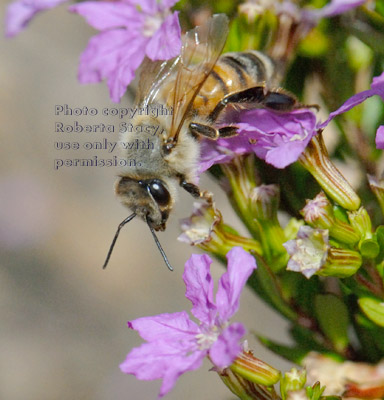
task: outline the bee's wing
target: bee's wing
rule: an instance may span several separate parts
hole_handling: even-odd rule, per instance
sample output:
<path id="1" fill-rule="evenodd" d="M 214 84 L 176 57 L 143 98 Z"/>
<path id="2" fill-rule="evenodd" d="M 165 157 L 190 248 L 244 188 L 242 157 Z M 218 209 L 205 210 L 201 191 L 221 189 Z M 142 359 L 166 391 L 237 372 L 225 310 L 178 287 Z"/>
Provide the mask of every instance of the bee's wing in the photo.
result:
<path id="1" fill-rule="evenodd" d="M 220 55 L 225 44 L 228 32 L 228 18 L 223 14 L 218 14 L 209 19 L 204 25 L 198 26 L 192 30 L 187 32 L 184 38 L 182 51 L 175 66 L 177 73 L 174 86 L 170 94 L 172 100 L 173 112 L 171 129 L 168 137 L 173 139 L 173 143 L 177 142 L 178 135 L 186 117 L 190 111 L 194 100 L 211 71 Z"/>
<path id="2" fill-rule="evenodd" d="M 179 56 L 170 60 L 162 61 L 153 61 L 146 57 L 142 63 L 139 82 L 136 97 L 136 104 L 144 107 L 156 102 L 160 92 L 160 90 L 163 85 L 169 78 L 177 68 L 180 62 L 180 56 Z"/>

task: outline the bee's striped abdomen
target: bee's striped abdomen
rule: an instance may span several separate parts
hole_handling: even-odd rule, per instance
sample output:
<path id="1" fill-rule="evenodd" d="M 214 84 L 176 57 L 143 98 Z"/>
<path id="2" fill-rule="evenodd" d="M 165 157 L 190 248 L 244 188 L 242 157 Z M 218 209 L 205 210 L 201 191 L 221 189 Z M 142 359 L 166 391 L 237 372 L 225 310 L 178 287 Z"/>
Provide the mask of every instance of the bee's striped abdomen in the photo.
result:
<path id="1" fill-rule="evenodd" d="M 274 79 L 274 65 L 271 59 L 262 53 L 255 51 L 248 51 L 250 52 L 227 53 L 221 56 L 218 60 L 209 76 L 196 97 L 193 107 L 196 112 L 200 115 L 209 115 L 216 105 L 220 101 L 226 96 L 233 93 L 256 86 L 267 85 Z"/>

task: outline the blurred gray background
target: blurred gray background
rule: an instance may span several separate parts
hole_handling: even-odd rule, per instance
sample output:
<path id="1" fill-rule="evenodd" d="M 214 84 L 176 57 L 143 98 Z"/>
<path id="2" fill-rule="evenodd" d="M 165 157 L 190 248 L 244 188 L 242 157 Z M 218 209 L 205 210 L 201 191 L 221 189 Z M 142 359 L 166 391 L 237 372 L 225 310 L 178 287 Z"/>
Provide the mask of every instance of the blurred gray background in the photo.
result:
<path id="1" fill-rule="evenodd" d="M 105 83 L 83 86 L 77 83 L 77 59 L 94 33 L 81 17 L 68 13 L 65 5 L 38 15 L 24 32 L 12 39 L 1 38 L 0 151 L 0 400 L 117 400 L 156 399 L 160 383 L 139 381 L 120 372 L 119 365 L 131 349 L 142 342 L 137 333 L 128 329 L 126 322 L 137 317 L 191 309 L 184 295 L 184 285 L 181 278 L 184 264 L 191 253 L 200 251 L 175 240 L 179 234 L 178 220 L 190 214 L 193 202 L 192 197 L 182 193 L 178 207 L 169 222 L 167 231 L 159 234 L 159 238 L 175 270 L 172 274 L 165 267 L 148 229 L 141 220 L 133 220 L 122 232 L 107 270 L 101 268 L 117 226 L 130 213 L 114 198 L 113 187 L 118 169 L 87 167 L 53 169 L 54 158 L 88 157 L 94 155 L 109 157 L 106 152 L 60 151 L 54 150 L 54 140 L 81 141 L 99 140 L 107 134 L 54 134 L 54 121 L 71 122 L 75 119 L 54 117 L 55 104 L 67 104 L 71 107 L 112 107 Z M 184 375 L 166 400 L 229 399 L 233 397 L 214 372 L 208 372 L 211 366 L 207 361 L 201 369 Z M 244 323 L 248 328 L 278 340 L 285 340 L 286 323 L 271 312 L 249 291 L 245 289 L 241 301 L 241 309 L 234 319 Z M 289 364 L 263 349 L 249 333 L 248 339 L 257 356 L 277 367 L 286 369 Z M 238 222 L 220 189 L 216 186 L 215 193 L 217 202 L 226 222 L 238 227 Z M 80 117 L 80 123 L 108 123 L 108 119 Z M 223 268 L 216 261 L 212 271 L 216 280 L 222 274 Z M 202 179 L 202 187 L 213 186 L 207 177 Z M 7 3 L 2 1 L 2 21 Z M 118 141 L 117 133 L 107 137 Z M 130 105 L 124 100 L 122 106 Z"/>

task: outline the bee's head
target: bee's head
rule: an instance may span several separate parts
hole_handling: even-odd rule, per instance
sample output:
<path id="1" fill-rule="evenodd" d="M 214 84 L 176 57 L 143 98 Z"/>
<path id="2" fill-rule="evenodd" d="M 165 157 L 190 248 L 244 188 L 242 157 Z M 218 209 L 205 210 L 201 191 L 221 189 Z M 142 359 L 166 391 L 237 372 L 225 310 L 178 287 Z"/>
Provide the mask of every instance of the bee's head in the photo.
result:
<path id="1" fill-rule="evenodd" d="M 142 179 L 138 180 L 125 177 L 121 177 L 116 184 L 116 192 L 123 204 L 130 208 L 136 215 L 138 215 L 157 231 L 165 229 L 166 223 L 173 205 L 174 201 L 168 186 L 163 180 L 155 178 L 153 179 Z"/>

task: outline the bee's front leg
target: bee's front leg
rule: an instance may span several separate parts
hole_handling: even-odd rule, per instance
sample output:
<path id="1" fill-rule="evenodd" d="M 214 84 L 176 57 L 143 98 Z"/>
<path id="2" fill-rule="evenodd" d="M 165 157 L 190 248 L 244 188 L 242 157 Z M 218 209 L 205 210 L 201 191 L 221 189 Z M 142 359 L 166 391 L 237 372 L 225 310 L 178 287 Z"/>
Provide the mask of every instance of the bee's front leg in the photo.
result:
<path id="1" fill-rule="evenodd" d="M 201 191 L 199 187 L 196 185 L 192 183 L 190 183 L 186 181 L 184 176 L 180 176 L 180 186 L 194 197 L 196 198 L 200 198 L 204 200 L 210 204 L 213 202 L 213 195 L 211 192 L 207 191 Z"/>

